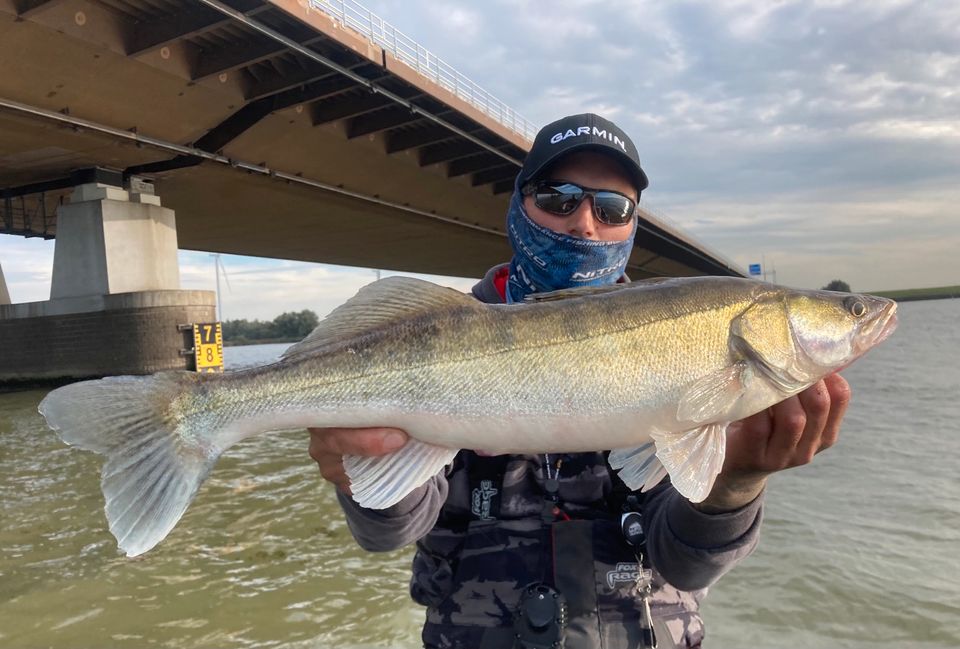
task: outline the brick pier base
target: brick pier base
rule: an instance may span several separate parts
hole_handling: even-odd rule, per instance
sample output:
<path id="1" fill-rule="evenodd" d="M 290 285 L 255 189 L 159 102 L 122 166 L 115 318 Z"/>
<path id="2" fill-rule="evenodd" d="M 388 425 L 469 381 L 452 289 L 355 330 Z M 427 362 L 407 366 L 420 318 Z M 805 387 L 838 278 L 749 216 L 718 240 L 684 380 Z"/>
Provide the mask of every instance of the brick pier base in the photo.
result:
<path id="1" fill-rule="evenodd" d="M 213 292 L 168 290 L 129 293 L 11 305 L 0 305 L 0 385 L 75 379 L 124 374 L 143 374 L 172 369 L 192 369 L 192 357 L 181 355 L 179 350 L 192 347 L 191 337 L 178 330 L 178 325 L 215 321 L 215 298 Z"/>

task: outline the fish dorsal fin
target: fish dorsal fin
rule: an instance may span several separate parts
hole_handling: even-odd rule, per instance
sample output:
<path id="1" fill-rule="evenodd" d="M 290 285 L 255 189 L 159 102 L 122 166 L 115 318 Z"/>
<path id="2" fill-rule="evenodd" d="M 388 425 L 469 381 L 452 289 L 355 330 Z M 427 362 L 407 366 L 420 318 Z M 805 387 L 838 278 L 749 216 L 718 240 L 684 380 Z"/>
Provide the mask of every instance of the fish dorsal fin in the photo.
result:
<path id="1" fill-rule="evenodd" d="M 625 289 L 640 289 L 674 281 L 678 278 L 670 277 L 654 277 L 641 280 L 596 286 L 588 286 L 555 290 L 550 292 L 531 294 L 525 297 L 525 302 L 542 302 L 551 301 L 596 295 L 600 295 Z"/>
<path id="2" fill-rule="evenodd" d="M 596 286 L 589 286 L 557 290 L 549 292 L 529 294 L 525 297 L 524 301 L 530 303 L 535 303 L 569 299 L 604 294 L 632 287 L 627 283 L 621 283 L 617 284 Z"/>
<path id="3" fill-rule="evenodd" d="M 636 288 L 662 284 L 668 282 L 675 282 L 681 279 L 691 279 L 689 278 L 683 278 L 668 276 L 662 277 L 653 277 L 637 280 L 633 280 L 627 285 Z"/>
<path id="4" fill-rule="evenodd" d="M 356 295 L 327 315 L 311 333 L 301 341 L 287 349 L 281 358 L 290 359 L 307 355 L 327 345 L 394 323 L 435 311 L 457 307 L 473 307 L 481 310 L 484 305 L 474 298 L 457 290 L 414 278 L 395 276 L 376 281 L 361 288 Z"/>

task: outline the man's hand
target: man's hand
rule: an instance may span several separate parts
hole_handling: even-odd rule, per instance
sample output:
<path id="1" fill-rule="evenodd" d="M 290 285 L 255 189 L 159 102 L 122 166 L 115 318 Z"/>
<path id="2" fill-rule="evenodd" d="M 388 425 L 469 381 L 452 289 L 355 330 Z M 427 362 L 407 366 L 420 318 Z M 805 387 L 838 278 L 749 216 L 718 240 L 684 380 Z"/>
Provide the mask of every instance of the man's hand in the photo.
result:
<path id="1" fill-rule="evenodd" d="M 839 374 L 832 374 L 804 391 L 764 411 L 729 426 L 724 466 L 707 498 L 695 507 L 710 514 L 734 510 L 752 501 L 762 491 L 768 476 L 775 472 L 809 463 L 817 453 L 834 445 L 838 439 L 840 424 L 849 403 L 851 394 L 848 383 Z"/>
<path id="2" fill-rule="evenodd" d="M 351 494 L 349 480 L 343 468 L 342 455 L 375 456 L 384 455 L 397 450 L 406 444 L 408 437 L 404 431 L 393 428 L 308 428 L 311 435 L 309 455 L 317 462 L 322 476 L 347 495 Z"/>

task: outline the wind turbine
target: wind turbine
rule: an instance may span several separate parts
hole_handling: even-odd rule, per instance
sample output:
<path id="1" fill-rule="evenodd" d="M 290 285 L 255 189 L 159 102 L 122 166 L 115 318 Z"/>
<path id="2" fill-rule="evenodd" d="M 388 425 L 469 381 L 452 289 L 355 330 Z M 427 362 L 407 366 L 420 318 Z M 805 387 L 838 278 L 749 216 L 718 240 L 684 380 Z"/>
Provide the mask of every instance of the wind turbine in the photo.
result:
<path id="1" fill-rule="evenodd" d="M 232 293 L 232 289 L 229 282 L 229 277 L 221 259 L 220 253 L 211 253 L 210 256 L 214 258 L 215 262 L 216 285 L 217 307 L 217 321 L 224 322 L 223 317 L 221 300 L 220 279 L 220 271 L 222 270 L 228 288 Z"/>

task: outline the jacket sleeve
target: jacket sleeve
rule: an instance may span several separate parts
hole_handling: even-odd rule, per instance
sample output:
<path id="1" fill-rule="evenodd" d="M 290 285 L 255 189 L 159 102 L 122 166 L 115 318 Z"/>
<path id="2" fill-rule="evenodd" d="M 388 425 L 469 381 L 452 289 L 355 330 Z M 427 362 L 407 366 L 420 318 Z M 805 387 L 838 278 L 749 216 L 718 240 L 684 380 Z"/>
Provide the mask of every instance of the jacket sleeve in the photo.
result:
<path id="1" fill-rule="evenodd" d="M 649 557 L 653 566 L 667 581 L 678 589 L 690 591 L 708 587 L 752 552 L 758 543 L 762 511 L 763 492 L 750 503 L 739 509 L 719 514 L 706 514 L 696 509 L 669 484 L 665 482 L 648 493 L 644 501 L 643 511 Z"/>
<path id="2" fill-rule="evenodd" d="M 408 495 L 398 503 L 386 509 L 380 510 L 364 508 L 359 505 L 349 496 L 337 490 L 337 498 L 344 512 L 350 530 L 359 545 L 367 551 L 382 552 L 394 550 L 415 542 L 430 531 L 435 524 L 448 493 L 448 483 L 442 472 Z"/>

